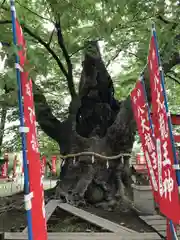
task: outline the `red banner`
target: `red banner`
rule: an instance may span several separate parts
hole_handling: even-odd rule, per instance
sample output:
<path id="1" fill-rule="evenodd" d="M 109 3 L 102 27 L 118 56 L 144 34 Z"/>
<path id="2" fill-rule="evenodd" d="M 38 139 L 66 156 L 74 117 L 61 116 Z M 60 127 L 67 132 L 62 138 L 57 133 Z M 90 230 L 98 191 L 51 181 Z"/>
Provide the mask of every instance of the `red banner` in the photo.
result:
<path id="1" fill-rule="evenodd" d="M 5 152 L 4 157 L 5 162 L 1 167 L 1 177 L 3 178 L 7 178 L 8 174 L 8 164 L 9 166 L 8 161 L 8 154 L 6 153 Z"/>
<path id="2" fill-rule="evenodd" d="M 146 164 L 146 160 L 145 159 L 144 154 L 137 153 L 136 160 L 136 164 L 141 165 L 142 165 Z"/>
<path id="3" fill-rule="evenodd" d="M 180 115 L 172 114 L 171 115 L 171 120 L 173 125 L 180 125 Z"/>
<path id="4" fill-rule="evenodd" d="M 174 140 L 177 144 L 178 143 L 180 142 L 180 135 L 174 135 Z"/>
<path id="5" fill-rule="evenodd" d="M 153 120 L 155 133 L 157 150 L 158 160 L 158 176 L 159 198 L 159 202 L 160 210 L 166 217 L 170 219 L 174 222 L 179 224 L 180 216 L 180 209 L 177 184 L 175 171 L 172 166 L 174 163 L 172 145 L 170 137 L 170 131 L 168 125 L 168 119 L 165 107 L 164 98 L 159 68 L 158 61 L 158 57 L 156 52 L 155 41 L 154 37 L 152 37 L 150 44 L 149 56 L 148 57 L 148 62 L 150 78 L 151 92 L 152 100 L 152 104 Z"/>
<path id="6" fill-rule="evenodd" d="M 8 174 L 8 162 L 5 162 L 1 167 L 1 177 L 3 178 L 7 178 Z"/>
<path id="7" fill-rule="evenodd" d="M 36 128 L 36 121 L 34 107 L 34 103 L 32 89 L 32 81 L 28 77 L 28 72 L 22 71 L 21 72 L 22 92 L 24 99 L 24 114 L 25 126 L 30 129 L 26 135 L 27 143 L 27 153 L 28 165 L 29 177 L 30 191 L 33 195 L 32 202 L 32 209 L 31 207 L 32 215 L 32 220 L 33 240 L 47 240 L 47 233 L 45 213 L 44 202 L 44 197 L 43 184 L 41 176 L 41 169 L 40 154 L 38 150 L 38 146 Z M 25 40 L 23 35 L 22 30 L 17 20 L 16 23 L 16 28 L 18 43 L 21 47 L 21 50 L 19 51 L 20 65 L 23 69 L 26 62 L 27 62 L 26 57 L 26 47 Z"/>
<path id="8" fill-rule="evenodd" d="M 143 150 L 145 157 L 149 176 L 154 196 L 156 202 L 158 202 L 158 180 L 157 176 L 158 176 L 157 172 L 156 147 L 154 141 L 152 137 L 152 131 L 148 115 L 148 108 L 146 103 L 146 99 L 144 93 L 144 88 L 141 81 L 138 81 L 135 88 L 131 93 L 131 98 L 134 115 L 136 122 L 139 135 L 141 139 Z"/>
<path id="9" fill-rule="evenodd" d="M 174 114 L 169 115 L 171 116 L 171 121 L 172 125 L 180 125 L 180 115 Z M 151 115 L 152 117 L 152 112 Z"/>
<path id="10" fill-rule="evenodd" d="M 17 161 L 17 155 L 14 156 L 13 167 L 13 177 L 16 177 L 16 173 Z"/>
<path id="11" fill-rule="evenodd" d="M 52 158 L 52 173 L 56 174 L 56 163 L 57 157 L 56 156 L 52 156 L 51 160 Z"/>
<path id="12" fill-rule="evenodd" d="M 41 167 L 42 175 L 45 175 L 46 169 L 46 157 L 44 156 L 42 156 L 41 163 Z"/>

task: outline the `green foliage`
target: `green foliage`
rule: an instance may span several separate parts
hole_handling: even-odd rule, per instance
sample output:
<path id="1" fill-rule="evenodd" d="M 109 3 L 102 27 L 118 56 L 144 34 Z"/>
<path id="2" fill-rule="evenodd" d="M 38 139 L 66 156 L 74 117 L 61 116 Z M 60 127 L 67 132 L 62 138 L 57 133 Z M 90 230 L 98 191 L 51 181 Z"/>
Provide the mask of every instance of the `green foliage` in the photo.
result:
<path id="1" fill-rule="evenodd" d="M 41 154 L 46 155 L 44 156 L 51 157 L 53 155 L 59 155 L 59 147 L 57 143 L 58 142 L 56 142 L 52 140 L 39 129 L 39 131 L 38 132 L 40 137 L 39 138 L 39 147 Z"/>
<path id="2" fill-rule="evenodd" d="M 16 5 L 17 15 L 20 22 L 34 34 L 37 38 L 33 37 L 24 31 L 27 44 L 27 54 L 29 62 L 25 69 L 29 71 L 30 75 L 42 89 L 55 116 L 62 120 L 67 114 L 67 104 L 69 100 L 69 93 L 67 85 L 67 80 L 58 66 L 57 62 L 42 44 L 38 40 L 39 37 L 52 49 L 67 71 L 67 65 L 62 51 L 58 43 L 56 31 L 53 32 L 54 28 L 54 22 L 60 18 L 62 31 L 64 39 L 65 46 L 70 56 L 73 67 L 73 73 L 76 90 L 80 78 L 81 64 L 82 59 L 84 42 L 91 40 L 100 40 L 101 52 L 111 74 L 113 78 L 116 91 L 116 97 L 120 100 L 126 98 L 132 89 L 147 61 L 147 55 L 150 37 L 151 21 L 153 20 L 156 24 L 159 46 L 164 63 L 168 61 L 173 52 L 180 49 L 178 41 L 174 42 L 174 37 L 180 33 L 180 17 L 178 5 L 178 1 L 174 0 L 169 1 L 159 0 L 152 0 L 148 1 L 140 0 L 76 0 L 72 1 L 64 0 L 37 0 L 33 1 L 29 0 L 17 0 Z M 0 51 L 9 56 L 6 62 L 5 73 L 0 73 L 0 88 L 4 89 L 4 83 L 11 87 L 16 85 L 16 76 L 12 68 L 14 64 L 14 53 L 18 50 L 12 46 L 12 35 L 11 24 L 0 24 L 1 41 L 11 44 L 12 48 L 4 48 Z M 174 85 L 174 81 L 170 78 L 166 76 L 166 87 L 168 91 L 168 97 L 170 108 L 174 112 L 178 112 L 180 103 L 180 85 Z M 17 101 L 16 97 L 8 98 L 2 90 L 0 97 L 1 101 L 9 106 L 9 110 L 8 123 L 17 120 Z M 55 151 L 59 147 L 40 131 L 39 136 L 40 142 L 45 142 L 44 148 L 40 143 L 41 152 Z M 10 20 L 10 11 L 9 5 L 5 3 L 0 10 L 0 20 Z M 178 79 L 180 70 L 176 66 L 171 76 Z M 19 146 L 19 135 L 15 133 L 17 137 L 15 145 Z M 93 48 L 89 51 L 93 54 Z"/>

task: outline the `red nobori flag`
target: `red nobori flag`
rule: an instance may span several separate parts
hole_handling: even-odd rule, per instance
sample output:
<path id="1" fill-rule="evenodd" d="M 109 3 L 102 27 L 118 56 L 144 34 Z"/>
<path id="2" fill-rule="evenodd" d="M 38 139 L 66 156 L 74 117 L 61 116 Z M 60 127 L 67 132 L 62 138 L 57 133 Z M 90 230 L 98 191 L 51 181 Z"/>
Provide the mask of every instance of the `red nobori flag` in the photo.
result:
<path id="1" fill-rule="evenodd" d="M 173 152 L 171 140 L 170 135 L 170 130 L 168 126 L 168 118 L 165 107 L 164 96 L 160 74 L 160 71 L 158 62 L 158 58 L 156 50 L 155 39 L 153 35 L 150 44 L 150 48 L 148 58 L 148 64 L 150 77 L 150 81 L 152 102 L 153 119 L 154 129 L 156 141 L 158 161 L 158 179 L 159 197 L 159 201 L 160 211 L 166 216 L 174 222 L 179 224 L 180 216 L 180 209 L 178 193 L 178 188 L 177 184 L 175 171 L 172 166 L 174 163 Z"/>
<path id="2" fill-rule="evenodd" d="M 16 21 L 17 42 L 21 47 L 18 53 L 20 60 L 22 92 L 24 99 L 24 114 L 25 126 L 29 128 L 29 132 L 26 134 L 27 144 L 27 159 L 29 163 L 28 165 L 29 177 L 30 191 L 33 195 L 32 200 L 32 209 L 31 207 L 32 215 L 32 222 L 33 240 L 47 240 L 47 231 L 45 215 L 44 200 L 44 196 L 43 185 L 41 175 L 41 169 L 40 154 L 38 150 L 38 146 L 36 130 L 36 124 L 35 126 L 36 121 L 34 107 L 34 103 L 32 89 L 32 81 L 28 77 L 28 72 L 23 71 L 24 66 L 27 61 L 26 56 L 26 45 L 22 30 L 17 20 Z"/>
<path id="3" fill-rule="evenodd" d="M 14 156 L 13 165 L 13 177 L 17 177 L 16 176 L 17 172 L 16 174 L 17 162 L 17 155 Z"/>
<path id="4" fill-rule="evenodd" d="M 148 112 L 148 107 L 144 93 L 144 89 L 142 81 L 138 81 L 135 88 L 134 89 L 131 93 L 131 98 L 134 115 L 136 122 L 138 131 L 142 144 L 144 154 L 146 161 L 149 176 L 154 196 L 156 202 L 158 202 L 158 180 L 157 175 L 158 177 L 157 170 L 157 165 L 156 148 L 155 143 L 153 139 L 153 135 L 149 119 Z"/>
<path id="5" fill-rule="evenodd" d="M 8 164 L 9 166 L 8 161 L 6 161 L 1 167 L 1 177 L 3 178 L 7 178 L 8 176 Z"/>
<path id="6" fill-rule="evenodd" d="M 45 175 L 46 169 L 46 156 L 42 156 L 41 163 L 42 171 L 42 175 Z"/>
<path id="7" fill-rule="evenodd" d="M 56 174 L 56 163 L 57 157 L 56 156 L 52 156 L 51 161 L 52 159 L 52 173 L 55 174 Z"/>
<path id="8" fill-rule="evenodd" d="M 7 153 L 5 153 L 4 156 L 5 163 L 1 166 L 1 174 L 3 178 L 9 177 L 8 176 L 8 170 L 9 162 L 9 158 Z"/>

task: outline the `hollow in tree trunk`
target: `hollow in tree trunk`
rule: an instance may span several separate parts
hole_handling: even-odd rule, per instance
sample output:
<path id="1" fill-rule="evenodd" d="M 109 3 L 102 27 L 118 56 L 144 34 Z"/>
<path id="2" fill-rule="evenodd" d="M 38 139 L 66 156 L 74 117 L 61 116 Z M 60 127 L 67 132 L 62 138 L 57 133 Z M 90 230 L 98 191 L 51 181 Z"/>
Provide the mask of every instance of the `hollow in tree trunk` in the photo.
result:
<path id="1" fill-rule="evenodd" d="M 34 92 L 36 112 L 37 119 L 42 129 L 51 137 L 58 142 L 62 154 L 72 154 L 84 152 L 92 152 L 106 156 L 113 156 L 122 153 L 130 153 L 133 145 L 136 129 L 136 125 L 133 116 L 130 97 L 121 102 L 115 99 L 113 83 L 101 57 L 97 41 L 90 41 L 86 46 L 80 82 L 78 95 L 74 95 L 69 107 L 69 115 L 67 119 L 62 122 L 56 119 L 47 103 L 45 97 L 34 83 Z M 56 187 L 56 192 L 55 197 L 76 205 L 89 203 L 103 206 L 111 209 L 117 206 L 131 206 L 131 201 L 129 201 L 129 193 L 131 182 L 131 170 L 129 166 L 129 157 L 120 157 L 108 161 L 97 156 L 93 157 L 91 155 L 81 155 L 75 158 L 67 158 L 63 163 L 59 182 Z M 150 100 L 148 81 L 146 81 L 146 85 L 148 93 L 148 99 Z M 145 70 L 145 79 L 148 80 L 148 72 Z M 166 70 L 172 68 L 169 64 Z"/>

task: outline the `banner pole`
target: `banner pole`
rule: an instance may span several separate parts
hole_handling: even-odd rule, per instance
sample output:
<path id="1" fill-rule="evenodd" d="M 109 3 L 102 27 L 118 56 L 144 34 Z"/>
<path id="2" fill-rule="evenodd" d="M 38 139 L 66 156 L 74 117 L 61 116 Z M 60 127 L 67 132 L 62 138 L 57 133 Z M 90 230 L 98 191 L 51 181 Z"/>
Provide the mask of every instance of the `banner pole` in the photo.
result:
<path id="1" fill-rule="evenodd" d="M 162 91 L 164 96 L 164 101 L 166 112 L 168 119 L 168 124 L 170 136 L 172 148 L 174 160 L 175 166 L 179 165 L 176 157 L 176 151 L 174 143 L 174 137 L 172 133 L 172 129 L 171 118 L 170 113 L 168 108 L 168 104 L 165 87 L 165 84 L 163 70 L 161 63 L 160 57 L 158 49 L 157 35 L 156 34 L 155 25 L 153 22 L 152 27 L 152 34 L 154 38 L 155 41 L 155 45 L 156 53 L 158 57 L 158 62 L 160 75 L 162 87 Z M 176 233 L 172 220 L 170 220 L 170 228 L 173 235 L 173 239 L 175 240 L 178 239 Z M 176 175 L 178 187 L 179 194 L 180 192 L 180 174 L 179 169 L 176 169 Z"/>
<path id="2" fill-rule="evenodd" d="M 30 195 L 29 186 L 29 182 L 28 169 L 27 160 L 26 143 L 26 139 L 25 130 L 23 132 L 23 129 L 25 129 L 24 121 L 24 113 L 22 99 L 21 77 L 20 73 L 20 69 L 17 67 L 16 68 L 16 74 L 18 90 L 18 97 L 19 113 L 20 125 L 21 131 L 20 129 L 22 141 L 23 162 L 24 172 L 24 192 L 26 201 L 28 201 L 29 193 Z M 16 14 L 14 0 L 10 0 L 11 10 L 12 26 L 13 36 L 13 40 L 14 46 L 17 46 L 16 26 Z M 28 229 L 28 238 L 29 240 L 33 240 L 32 225 L 32 219 L 31 208 L 29 205 L 28 209 L 26 205 L 25 206 L 27 215 Z M 19 57 L 16 53 L 15 57 L 16 63 L 17 66 L 19 65 Z"/>

